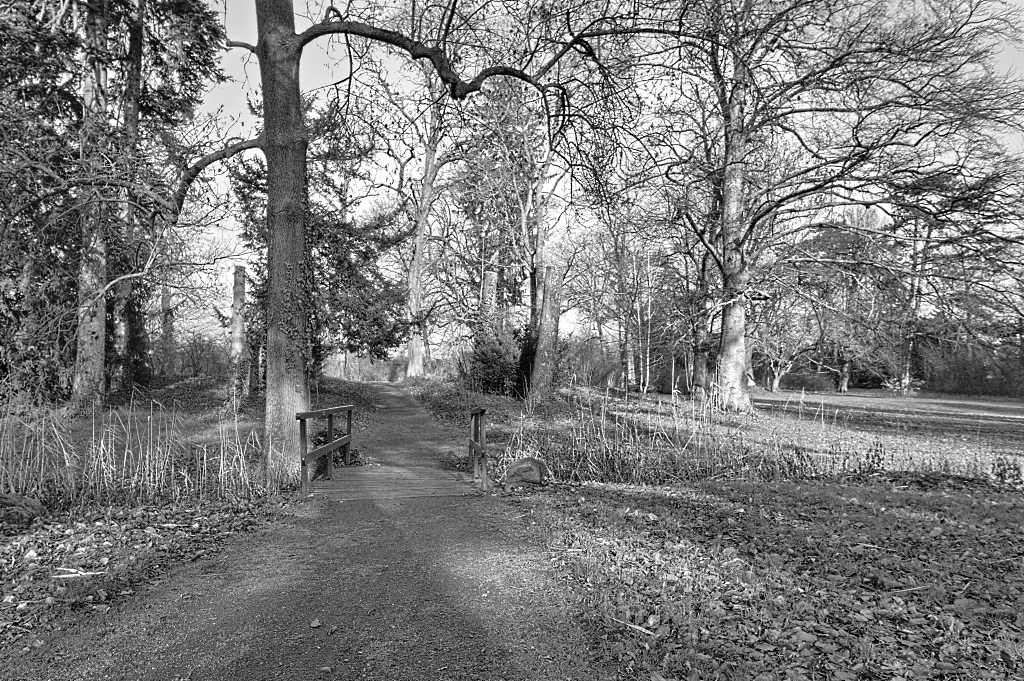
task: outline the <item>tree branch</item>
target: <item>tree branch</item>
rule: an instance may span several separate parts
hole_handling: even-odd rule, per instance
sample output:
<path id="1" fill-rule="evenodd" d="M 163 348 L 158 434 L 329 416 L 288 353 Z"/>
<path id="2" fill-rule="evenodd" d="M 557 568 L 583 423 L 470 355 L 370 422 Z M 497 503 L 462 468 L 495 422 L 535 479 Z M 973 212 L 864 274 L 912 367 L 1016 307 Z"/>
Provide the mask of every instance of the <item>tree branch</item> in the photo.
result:
<path id="1" fill-rule="evenodd" d="M 258 54 L 255 46 L 251 44 L 247 43 L 243 41 L 227 40 L 225 44 L 228 49 L 235 48 L 242 48 L 247 50 L 254 54 Z"/>
<path id="2" fill-rule="evenodd" d="M 607 18 L 598 18 L 591 22 L 581 31 L 573 35 L 561 45 L 554 55 L 532 75 L 521 69 L 507 66 L 494 66 L 483 69 L 470 80 L 464 80 L 457 72 L 442 45 L 432 47 L 393 30 L 381 28 L 357 21 L 345 20 L 327 20 L 331 15 L 340 17 L 340 13 L 327 11 L 325 20 L 308 28 L 298 36 L 298 45 L 300 49 L 318 37 L 339 34 L 358 36 L 395 47 L 408 53 L 413 60 L 425 59 L 430 61 L 441 80 L 446 84 L 453 99 L 461 100 L 481 89 L 485 81 L 496 76 L 512 77 L 543 90 L 545 86 L 541 81 L 570 50 L 577 49 L 588 50 L 588 39 L 609 35 L 656 35 L 675 34 L 679 31 L 655 28 L 629 28 L 613 27 L 605 29 L 597 28 Z"/>
<path id="3" fill-rule="evenodd" d="M 183 173 L 174 196 L 174 205 L 175 215 L 180 214 L 190 187 L 202 172 L 212 164 L 231 157 L 245 150 L 262 148 L 263 141 L 262 134 L 259 138 L 242 141 L 231 144 L 217 151 L 209 153 L 188 167 Z"/>

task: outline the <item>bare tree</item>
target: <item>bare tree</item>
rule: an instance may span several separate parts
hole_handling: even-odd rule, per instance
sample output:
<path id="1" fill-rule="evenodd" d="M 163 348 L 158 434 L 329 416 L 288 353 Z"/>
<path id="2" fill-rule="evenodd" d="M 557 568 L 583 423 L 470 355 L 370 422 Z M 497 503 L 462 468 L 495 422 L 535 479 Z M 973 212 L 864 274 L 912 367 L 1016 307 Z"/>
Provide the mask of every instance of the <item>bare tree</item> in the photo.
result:
<path id="1" fill-rule="evenodd" d="M 989 138 L 1018 124 L 1021 83 L 1003 79 L 993 72 L 992 57 L 1000 41 L 1008 37 L 1012 19 L 998 3 L 987 0 L 948 0 L 928 5 L 846 2 L 733 3 L 705 0 L 690 6 L 684 40 L 652 38 L 651 42 L 679 56 L 644 87 L 662 96 L 661 114 L 672 123 L 651 139 L 678 185 L 705 197 L 696 211 L 683 211 L 685 221 L 703 242 L 721 275 L 721 328 L 717 379 L 723 406 L 741 411 L 750 408 L 745 385 L 747 307 L 753 268 L 758 258 L 793 229 L 814 221 L 824 206 L 887 201 L 886 177 L 926 176 L 941 167 L 968 162 L 957 150 L 965 140 Z"/>

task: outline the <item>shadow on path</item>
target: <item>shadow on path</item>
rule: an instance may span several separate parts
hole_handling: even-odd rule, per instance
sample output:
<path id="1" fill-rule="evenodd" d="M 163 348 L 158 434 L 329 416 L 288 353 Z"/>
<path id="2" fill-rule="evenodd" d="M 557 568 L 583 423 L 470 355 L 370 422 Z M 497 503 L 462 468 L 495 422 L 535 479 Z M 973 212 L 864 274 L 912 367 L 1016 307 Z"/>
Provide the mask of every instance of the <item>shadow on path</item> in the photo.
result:
<path id="1" fill-rule="evenodd" d="M 612 677 L 589 666 L 585 637 L 571 617 L 563 591 L 549 571 L 542 533 L 512 505 L 489 496 L 331 501 L 322 497 L 297 505 L 291 514 L 257 534 L 241 536 L 217 556 L 171 569 L 164 580 L 116 606 L 105 615 L 89 615 L 4 671 L 3 678 L 42 680 L 152 679 L 235 680 L 293 679 L 586 680 Z M 461 437 L 438 426 L 414 400 L 392 386 L 378 386 L 381 407 L 368 431 L 360 431 L 357 446 L 386 465 L 429 468 L 460 447 Z"/>

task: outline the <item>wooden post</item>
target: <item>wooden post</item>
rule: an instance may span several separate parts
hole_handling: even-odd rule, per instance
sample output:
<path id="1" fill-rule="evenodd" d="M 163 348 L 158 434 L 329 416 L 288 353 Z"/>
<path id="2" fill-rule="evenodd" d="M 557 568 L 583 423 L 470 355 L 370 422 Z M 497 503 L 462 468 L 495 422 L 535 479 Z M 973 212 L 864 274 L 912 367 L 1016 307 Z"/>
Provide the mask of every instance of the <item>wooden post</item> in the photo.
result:
<path id="1" fill-rule="evenodd" d="M 327 445 L 334 441 L 334 418 L 333 414 L 328 414 L 328 430 Z M 327 460 L 326 479 L 329 480 L 333 479 L 333 460 L 334 456 L 333 452 L 327 453 Z"/>
<path id="2" fill-rule="evenodd" d="M 470 434 L 470 441 L 468 445 L 468 451 L 469 463 L 472 468 L 474 481 L 478 479 L 477 458 L 473 443 L 477 441 L 477 433 L 478 413 L 471 413 Z"/>
<path id="3" fill-rule="evenodd" d="M 301 418 L 299 423 L 300 433 L 300 445 L 301 467 L 301 493 L 304 495 L 309 493 L 309 482 L 308 465 L 306 460 L 307 448 L 307 441 L 306 420 Z"/>
<path id="4" fill-rule="evenodd" d="M 482 491 L 490 491 L 492 487 L 488 477 L 486 455 L 486 439 L 485 408 L 476 408 L 471 412 L 470 433 L 468 444 L 468 452 L 473 472 L 473 481 L 478 482 Z"/>
<path id="5" fill-rule="evenodd" d="M 346 422 L 347 420 L 346 431 L 346 435 L 350 437 L 344 446 L 344 461 L 346 466 L 351 464 L 351 442 L 352 428 L 353 410 L 349 409 L 347 412 Z"/>
<path id="6" fill-rule="evenodd" d="M 479 458 L 481 471 L 481 489 L 486 492 L 489 492 L 491 488 L 487 469 L 486 444 L 486 429 L 485 412 L 481 411 L 479 415 L 479 441 L 481 449 Z"/>

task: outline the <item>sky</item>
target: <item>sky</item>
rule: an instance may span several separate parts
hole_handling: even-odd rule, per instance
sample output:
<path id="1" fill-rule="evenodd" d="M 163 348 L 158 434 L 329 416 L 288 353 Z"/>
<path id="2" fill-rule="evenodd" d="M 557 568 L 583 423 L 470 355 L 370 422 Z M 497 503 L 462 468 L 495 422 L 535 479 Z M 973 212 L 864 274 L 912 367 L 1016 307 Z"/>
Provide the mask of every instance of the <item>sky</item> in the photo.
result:
<path id="1" fill-rule="evenodd" d="M 206 101 L 208 111 L 222 106 L 225 114 L 233 118 L 248 119 L 247 108 L 247 99 L 259 93 L 259 71 L 257 58 L 245 49 L 235 48 L 228 51 L 223 57 L 222 66 L 230 81 L 215 87 Z M 337 48 L 327 39 L 321 38 L 306 48 L 302 56 L 300 78 L 304 91 L 308 91 L 334 83 L 344 76 L 345 59 L 340 59 Z M 226 26 L 228 39 L 255 44 L 257 39 L 255 0 L 206 0 L 216 10 Z M 305 16 L 296 16 L 296 29 L 300 32 L 313 23 Z M 295 0 L 296 8 L 305 7 L 303 0 Z M 239 136 L 245 136 L 238 132 L 234 132 Z M 313 2 L 315 6 L 323 3 Z"/>

